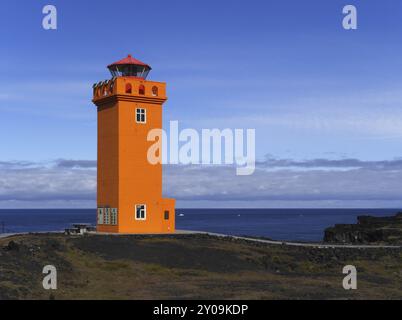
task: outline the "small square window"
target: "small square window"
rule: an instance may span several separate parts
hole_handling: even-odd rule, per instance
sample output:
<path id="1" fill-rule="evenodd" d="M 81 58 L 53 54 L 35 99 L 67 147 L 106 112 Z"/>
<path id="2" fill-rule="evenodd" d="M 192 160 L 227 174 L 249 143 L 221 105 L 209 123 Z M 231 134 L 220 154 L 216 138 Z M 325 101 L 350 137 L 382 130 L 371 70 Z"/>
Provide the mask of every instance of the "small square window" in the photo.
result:
<path id="1" fill-rule="evenodd" d="M 165 220 L 169 220 L 169 211 L 164 211 L 164 218 Z"/>
<path id="2" fill-rule="evenodd" d="M 138 204 L 140 205 L 136 205 L 135 219 L 138 220 L 146 220 L 146 205 L 144 204 Z"/>
<path id="3" fill-rule="evenodd" d="M 146 123 L 146 109 L 141 108 L 137 108 L 136 111 L 136 122 L 139 123 Z"/>

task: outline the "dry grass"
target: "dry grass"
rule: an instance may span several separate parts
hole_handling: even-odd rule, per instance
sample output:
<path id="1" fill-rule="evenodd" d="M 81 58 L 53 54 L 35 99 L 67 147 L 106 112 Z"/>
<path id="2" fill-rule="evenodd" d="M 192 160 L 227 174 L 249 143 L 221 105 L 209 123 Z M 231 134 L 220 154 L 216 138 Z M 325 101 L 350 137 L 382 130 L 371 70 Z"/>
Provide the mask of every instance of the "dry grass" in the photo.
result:
<path id="1" fill-rule="evenodd" d="M 0 299 L 49 299 L 50 295 L 57 299 L 402 299 L 402 252 L 397 249 L 321 249 L 266 245 L 223 239 L 201 235 L 187 235 L 167 237 L 126 236 L 122 237 L 93 236 L 72 238 L 60 235 L 29 235 L 0 240 Z M 58 269 L 58 290 L 51 292 L 42 289 L 42 267 L 53 263 Z M 342 267 L 347 264 L 356 265 L 358 272 L 358 290 L 346 291 L 342 288 Z M 6 250 L 10 239 L 17 243 L 17 249 Z"/>

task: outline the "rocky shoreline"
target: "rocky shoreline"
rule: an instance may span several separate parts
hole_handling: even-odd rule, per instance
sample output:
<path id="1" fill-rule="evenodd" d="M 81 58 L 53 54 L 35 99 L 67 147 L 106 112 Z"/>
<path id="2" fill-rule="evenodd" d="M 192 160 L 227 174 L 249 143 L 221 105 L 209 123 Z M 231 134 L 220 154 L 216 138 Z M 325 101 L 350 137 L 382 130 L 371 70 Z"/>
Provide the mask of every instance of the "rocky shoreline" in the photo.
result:
<path id="1" fill-rule="evenodd" d="M 384 217 L 360 216 L 357 219 L 357 224 L 341 224 L 325 229 L 324 242 L 336 244 L 383 244 L 398 245 L 402 244 L 402 212 L 395 215 L 396 216 Z"/>

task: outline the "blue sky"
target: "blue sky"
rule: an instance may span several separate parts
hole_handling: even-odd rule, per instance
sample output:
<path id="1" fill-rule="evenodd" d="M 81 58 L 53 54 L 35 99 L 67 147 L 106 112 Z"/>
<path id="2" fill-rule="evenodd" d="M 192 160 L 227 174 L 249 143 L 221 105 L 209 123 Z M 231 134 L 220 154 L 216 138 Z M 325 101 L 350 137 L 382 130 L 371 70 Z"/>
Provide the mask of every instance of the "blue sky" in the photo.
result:
<path id="1" fill-rule="evenodd" d="M 153 66 L 149 79 L 168 82 L 168 99 L 164 111 L 165 126 L 171 120 L 179 120 L 181 128 L 256 128 L 257 158 L 264 163 L 265 158 L 301 161 L 356 159 L 363 162 L 399 161 L 402 143 L 401 73 L 402 3 L 394 0 L 347 1 L 297 0 L 266 1 L 103 1 L 2 1 L 0 32 L 2 47 L 0 54 L 0 159 L 4 164 L 3 179 L 16 169 L 22 175 L 26 167 L 15 167 L 23 161 L 33 162 L 29 168 L 42 168 L 31 176 L 44 178 L 43 170 L 55 170 L 51 180 L 60 179 L 59 160 L 96 161 L 96 108 L 91 104 L 92 83 L 109 78 L 106 65 L 129 54 Z M 14 176 L 0 185 L 0 206 L 66 206 L 65 201 L 77 201 L 75 205 L 90 206 L 94 196 L 92 180 L 77 189 L 88 187 L 88 199 L 66 199 L 60 185 L 54 200 L 43 198 L 33 204 L 6 192 L 12 189 L 21 192 L 18 180 Z M 367 194 L 380 194 L 396 186 L 392 177 L 401 177 L 402 170 L 393 173 L 377 190 L 347 199 L 336 196 L 336 189 L 326 199 L 343 205 L 348 201 L 361 201 L 370 206 L 402 205 L 397 195 L 371 198 Z M 50 3 L 56 5 L 58 12 L 58 31 L 42 30 L 42 7 Z M 347 31 L 342 28 L 342 7 L 352 3 L 358 8 L 358 31 Z M 318 201 L 311 206 L 322 206 L 323 197 L 304 199 L 301 191 L 297 197 L 283 197 L 281 206 L 290 206 L 301 201 Z M 295 168 L 279 168 L 277 187 L 284 189 L 286 173 Z M 197 201 L 203 201 L 202 192 L 182 199 L 186 205 L 197 206 Z M 329 194 L 315 182 L 318 178 L 299 188 Z M 218 206 L 226 201 L 221 197 L 214 199 L 206 195 L 207 205 Z M 240 178 L 233 175 L 227 186 L 220 186 L 215 193 L 225 190 Z M 237 205 L 250 206 L 254 198 L 245 196 Z M 345 183 L 343 175 L 329 166 L 320 173 L 334 172 Z M 168 179 L 167 196 L 173 189 L 178 196 L 181 191 L 170 185 Z"/>

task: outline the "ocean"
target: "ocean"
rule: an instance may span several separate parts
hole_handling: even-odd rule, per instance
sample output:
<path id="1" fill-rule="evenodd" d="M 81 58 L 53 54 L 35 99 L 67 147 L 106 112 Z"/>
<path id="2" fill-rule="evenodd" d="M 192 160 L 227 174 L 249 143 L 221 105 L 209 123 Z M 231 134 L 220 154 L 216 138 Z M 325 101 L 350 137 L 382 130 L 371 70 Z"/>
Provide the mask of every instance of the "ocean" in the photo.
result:
<path id="1" fill-rule="evenodd" d="M 357 216 L 362 215 L 384 216 L 396 214 L 400 209 L 176 209 L 176 229 L 204 231 L 234 235 L 259 236 L 266 237 L 277 240 L 302 241 L 322 241 L 325 228 L 336 224 L 355 223 Z M 96 209 L 31 209 L 17 210 L 0 209 L 0 232 L 28 232 L 61 231 L 68 227 L 73 223 L 88 223 L 95 224 L 96 218 Z"/>

